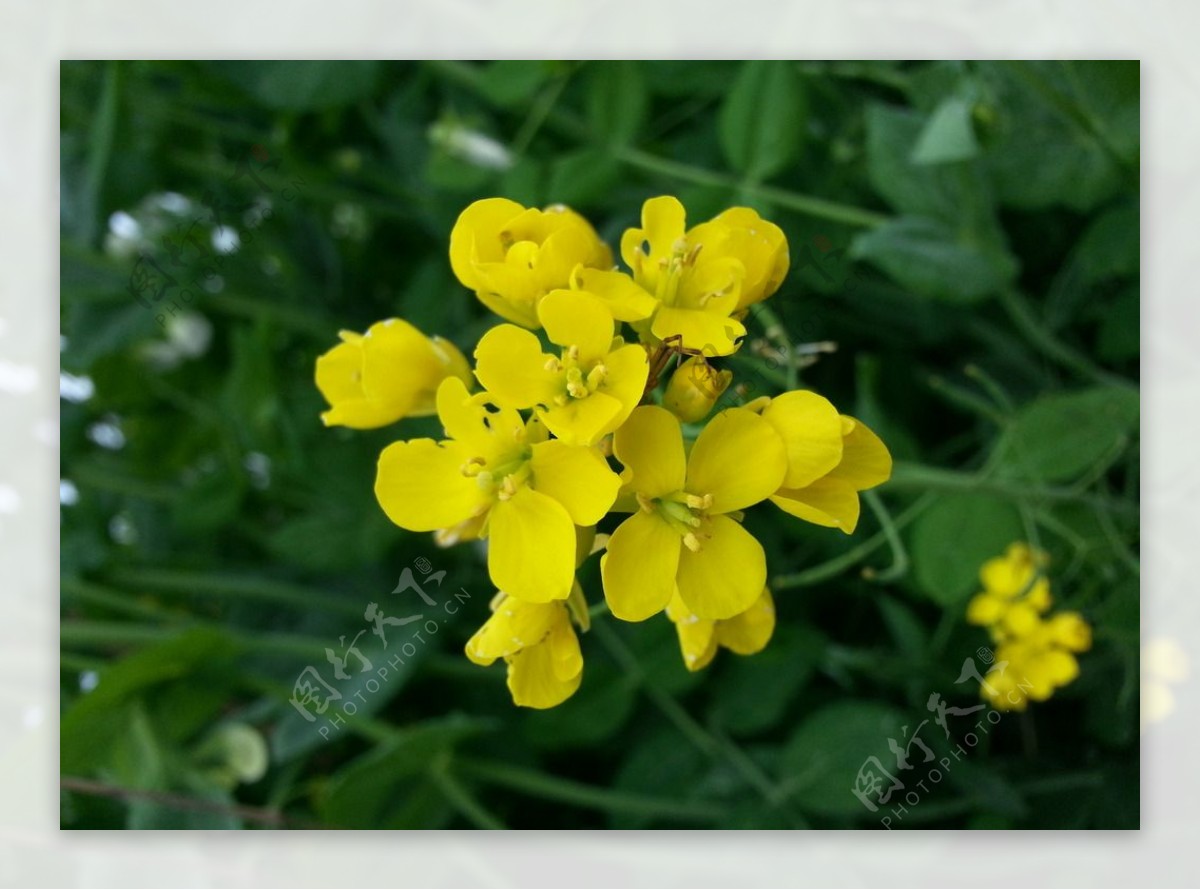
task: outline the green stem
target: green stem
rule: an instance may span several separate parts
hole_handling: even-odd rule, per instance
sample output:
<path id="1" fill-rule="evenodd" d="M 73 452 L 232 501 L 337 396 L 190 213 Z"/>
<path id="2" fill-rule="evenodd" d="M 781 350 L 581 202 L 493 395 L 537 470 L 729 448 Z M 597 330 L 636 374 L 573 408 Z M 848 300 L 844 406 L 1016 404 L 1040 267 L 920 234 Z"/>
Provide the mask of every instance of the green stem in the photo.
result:
<path id="1" fill-rule="evenodd" d="M 458 758 L 455 762 L 458 771 L 475 779 L 515 790 L 537 798 L 551 800 L 606 812 L 657 818 L 720 822 L 725 815 L 722 809 L 710 803 L 698 801 L 685 803 L 677 801 L 595 787 L 506 763 L 475 759 Z"/>
<path id="2" fill-rule="evenodd" d="M 1051 502 L 1071 502 L 1088 505 L 1127 515 L 1136 515 L 1138 506 L 1109 498 L 1077 492 L 1070 488 L 1034 486 L 1011 480 L 987 478 L 981 475 L 911 463 L 897 462 L 893 469 L 893 476 L 888 485 L 898 489 L 921 489 L 929 491 L 968 491 L 994 494 L 1014 499 L 1030 499 Z"/>
<path id="3" fill-rule="evenodd" d="M 1014 289 L 1001 292 L 1000 300 L 1013 323 L 1033 346 L 1054 362 L 1098 383 L 1137 392 L 1137 386 L 1129 380 L 1100 368 L 1072 347 L 1058 340 L 1035 315 L 1027 299 Z"/>
<path id="4" fill-rule="evenodd" d="M 949 382 L 937 375 L 932 375 L 927 378 L 927 383 L 933 391 L 950 403 L 968 412 L 980 415 L 998 426 L 1003 427 L 1007 421 L 1003 414 L 989 402 L 972 392 Z"/>
<path id="5" fill-rule="evenodd" d="M 114 569 L 110 577 L 111 582 L 118 585 L 152 590 L 157 594 L 194 595 L 198 594 L 238 601 L 251 601 L 279 603 L 304 611 L 315 611 L 361 617 L 363 607 L 340 601 L 326 594 L 286 582 L 249 575 L 210 574 L 171 569 L 143 568 Z"/>
<path id="6" fill-rule="evenodd" d="M 793 346 L 783 324 L 774 310 L 763 303 L 758 303 L 752 312 L 762 321 L 764 328 L 764 334 L 768 340 L 776 342 L 787 358 L 785 377 L 785 386 L 787 391 L 792 391 L 798 389 L 798 365 Z"/>
<path id="7" fill-rule="evenodd" d="M 879 583 L 889 583 L 902 577 L 908 571 L 909 563 L 908 554 L 894 522 L 882 500 L 874 490 L 859 493 L 876 516 L 891 549 L 893 560 L 892 565 L 880 572 L 867 566 L 863 571 L 864 577 Z"/>
<path id="8" fill-rule="evenodd" d="M 770 581 L 769 585 L 772 590 L 780 590 L 817 584 L 838 575 L 862 561 L 881 545 L 889 542 L 889 531 L 882 529 L 870 538 L 843 554 L 811 568 L 788 575 L 778 576 Z M 892 532 L 896 533 L 917 518 L 919 514 L 934 502 L 936 496 L 927 494 L 911 505 L 894 520 Z"/>
<path id="9" fill-rule="evenodd" d="M 747 784 L 758 792 L 765 802 L 777 809 L 797 827 L 804 827 L 804 821 L 786 805 L 775 784 L 750 757 L 729 740 L 715 736 L 698 723 L 674 698 L 660 688 L 648 677 L 635 657 L 616 633 L 604 621 L 593 624 L 593 630 L 624 671 L 639 684 L 648 697 L 670 722 L 704 755 L 715 760 L 724 760 Z"/>
<path id="10" fill-rule="evenodd" d="M 734 190 L 739 189 L 746 195 L 807 216 L 858 227 L 874 228 L 888 222 L 889 216 L 877 212 L 767 185 L 743 182 L 731 176 L 685 163 L 662 158 L 635 148 L 618 148 L 613 155 L 622 163 L 644 171 L 685 182 Z"/>
<path id="11" fill-rule="evenodd" d="M 429 772 L 431 779 L 454 809 L 477 828 L 487 830 L 506 830 L 507 826 L 493 814 L 471 793 L 469 789 L 454 776 L 449 766 L 444 763 L 438 763 Z"/>

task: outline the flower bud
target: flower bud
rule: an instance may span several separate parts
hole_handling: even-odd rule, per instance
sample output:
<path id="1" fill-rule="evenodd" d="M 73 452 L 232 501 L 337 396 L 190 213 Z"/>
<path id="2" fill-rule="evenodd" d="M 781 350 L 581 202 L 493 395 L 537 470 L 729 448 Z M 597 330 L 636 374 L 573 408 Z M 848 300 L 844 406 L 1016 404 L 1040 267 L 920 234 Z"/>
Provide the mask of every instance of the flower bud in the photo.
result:
<path id="1" fill-rule="evenodd" d="M 685 423 L 698 422 L 706 416 L 728 386 L 732 377 L 732 372 L 728 370 L 719 371 L 708 365 L 703 357 L 694 356 L 681 364 L 674 373 L 667 386 L 663 399 L 663 406 Z"/>

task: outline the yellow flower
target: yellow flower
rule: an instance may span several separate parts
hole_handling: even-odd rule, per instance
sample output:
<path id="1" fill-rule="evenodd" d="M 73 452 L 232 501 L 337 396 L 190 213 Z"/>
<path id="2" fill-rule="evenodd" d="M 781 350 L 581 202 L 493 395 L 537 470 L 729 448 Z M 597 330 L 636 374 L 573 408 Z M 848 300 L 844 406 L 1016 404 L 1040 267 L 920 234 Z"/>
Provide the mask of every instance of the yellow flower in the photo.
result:
<path id="1" fill-rule="evenodd" d="M 1077 612 L 1062 612 L 1046 620 L 1038 619 L 1020 635 L 1009 636 L 995 651 L 996 662 L 985 677 L 981 690 L 982 697 L 998 710 L 1025 710 L 1029 701 L 1045 701 L 1055 690 L 1072 682 L 1079 674 L 1079 666 L 1074 654 L 1088 650 L 1091 645 L 1091 628 Z"/>
<path id="2" fill-rule="evenodd" d="M 551 708 L 565 701 L 579 688 L 582 678 L 583 660 L 578 639 L 565 604 L 560 601 L 544 603 L 525 602 L 499 593 L 493 604 L 493 614 L 468 642 L 465 648 L 466 655 L 475 664 L 489 666 L 498 658 L 504 658 L 507 664 L 507 683 L 515 705 L 540 709 Z"/>
<path id="3" fill-rule="evenodd" d="M 611 252 L 584 218 L 560 204 L 541 210 L 528 208 L 502 197 L 475 201 L 460 214 L 450 236 L 450 260 L 453 271 L 462 284 L 473 291 L 487 307 L 504 318 L 529 328 L 538 328 L 537 306 L 543 296 L 553 290 L 568 287 L 577 266 L 610 269 L 613 263 Z"/>
<path id="4" fill-rule="evenodd" d="M 732 372 L 728 370 L 719 371 L 710 366 L 703 356 L 694 356 L 681 363 L 672 376 L 664 392 L 662 404 L 684 423 L 694 423 L 704 419 L 728 386 L 732 378 Z"/>
<path id="5" fill-rule="evenodd" d="M 490 397 L 486 392 L 471 397 L 460 379 L 450 378 L 437 391 L 437 411 L 448 438 L 441 442 L 422 439 L 392 443 L 380 455 L 375 490 L 379 503 L 393 523 L 413 531 L 435 531 L 481 520 L 477 535 L 489 538 L 488 570 L 495 587 L 523 600 L 542 602 L 568 597 L 575 573 L 576 526 L 592 526 L 606 514 L 616 497 L 621 482 L 597 449 L 548 439 L 546 428 L 535 418 L 526 423 L 511 407 L 489 412 Z"/>
<path id="6" fill-rule="evenodd" d="M 793 391 L 772 399 L 762 412 L 762 416 L 782 438 L 787 448 L 788 468 L 784 483 L 770 500 L 789 514 L 818 525 L 838 528 L 848 535 L 855 530 L 860 512 L 858 492 L 880 485 L 891 477 L 892 459 L 885 445 L 866 425 L 852 417 L 839 414 L 829 401 L 808 391 Z"/>
<path id="7" fill-rule="evenodd" d="M 625 230 L 620 249 L 637 285 L 655 298 L 658 307 L 648 329 L 658 341 L 675 341 L 683 348 L 709 356 L 728 355 L 737 349 L 737 340 L 745 334 L 745 327 L 734 315 L 776 291 L 789 268 L 786 240 L 781 230 L 749 208 L 733 208 L 688 231 L 684 206 L 675 198 L 664 196 L 647 200 L 642 207 L 642 227 Z M 590 289 L 602 296 L 627 285 L 615 277 L 602 282 L 590 282 Z"/>
<path id="8" fill-rule="evenodd" d="M 568 444 L 591 445 L 623 423 L 642 398 L 649 370 L 646 350 L 638 344 L 624 345 L 620 339 L 614 340 L 614 320 L 602 301 L 587 292 L 558 290 L 550 292 L 538 306 L 538 316 L 551 342 L 563 348 L 559 358 L 544 353 L 536 335 L 515 325 L 499 325 L 486 333 L 475 350 L 476 376 L 499 406 L 516 409 L 533 408 L 552 433 Z"/>
<path id="9" fill-rule="evenodd" d="M 1049 582 L 1043 573 L 1048 560 L 1045 554 L 1019 542 L 1009 546 L 1004 556 L 994 558 L 985 562 L 980 571 L 980 581 L 983 588 L 968 604 L 967 619 L 969 623 L 994 628 L 1001 633 L 1021 635 L 1036 624 L 1038 617 L 1050 608 L 1052 601 Z"/>
<path id="10" fill-rule="evenodd" d="M 732 515 L 769 497 L 779 486 L 787 467 L 783 444 L 768 423 L 750 411 L 736 407 L 717 414 L 703 429 L 686 458 L 680 423 L 671 413 L 658 406 L 642 406 L 614 433 L 614 453 L 625 468 L 621 478 L 640 506 L 611 536 L 601 567 L 605 596 L 612 614 L 625 621 L 641 621 L 665 609 L 676 590 L 691 613 L 710 620 L 728 619 L 748 609 L 760 595 L 766 583 L 765 553 L 759 543 Z"/>
<path id="11" fill-rule="evenodd" d="M 399 319 L 388 319 L 371 326 L 364 335 L 342 330 L 339 335 L 342 342 L 316 360 L 315 383 L 331 408 L 320 415 L 325 425 L 366 429 L 384 426 L 407 416 L 433 414 L 435 393 L 442 380 L 452 376 L 469 385 L 472 379 L 467 361 L 453 344 L 439 337 L 427 337 L 411 324 Z"/>
<path id="12" fill-rule="evenodd" d="M 710 663 L 720 646 L 741 655 L 752 655 L 762 650 L 770 640 L 775 626 L 775 608 L 770 592 L 764 588 L 758 600 L 747 610 L 725 620 L 703 620 L 691 612 L 676 591 L 667 607 L 667 615 L 675 626 L 685 666 L 690 671 L 699 671 Z"/>

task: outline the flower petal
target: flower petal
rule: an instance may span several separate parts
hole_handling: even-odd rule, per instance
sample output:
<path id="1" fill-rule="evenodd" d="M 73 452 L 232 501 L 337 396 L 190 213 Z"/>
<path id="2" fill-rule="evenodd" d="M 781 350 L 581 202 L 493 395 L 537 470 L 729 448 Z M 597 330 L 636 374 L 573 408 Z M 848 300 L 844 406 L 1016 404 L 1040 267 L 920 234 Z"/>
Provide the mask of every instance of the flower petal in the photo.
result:
<path id="1" fill-rule="evenodd" d="M 498 235 L 507 222 L 523 212 L 524 208 L 520 204 L 503 198 L 492 198 L 473 202 L 459 216 L 451 232 L 449 253 L 452 270 L 462 284 L 473 290 L 478 289 L 479 283 L 474 269 L 476 262 L 502 262 L 505 249 Z"/>
<path id="2" fill-rule="evenodd" d="M 699 618 L 691 612 L 683 602 L 676 590 L 667 608 L 667 614 L 675 627 L 685 667 L 690 671 L 700 671 L 711 662 L 717 650 L 716 622 Z"/>
<path id="3" fill-rule="evenodd" d="M 731 408 L 717 414 L 704 428 L 697 439 L 688 458 L 686 488 L 689 493 L 702 496 L 711 493 L 713 497 L 712 513 L 725 513 L 741 510 L 767 499 L 779 489 L 787 468 L 787 459 L 783 443 L 773 427 L 758 415 L 744 408 Z"/>
<path id="4" fill-rule="evenodd" d="M 649 318 L 657 307 L 658 301 L 625 273 L 613 270 L 590 269 L 581 267 L 575 270 L 572 284 L 579 290 L 591 293 L 603 301 L 615 320 L 627 322 L 640 321 Z"/>
<path id="5" fill-rule="evenodd" d="M 675 587 L 675 580 L 682 545 L 680 535 L 658 516 L 639 510 L 619 525 L 609 540 L 607 550 L 600 563 L 605 597 L 613 616 L 626 621 L 642 621 L 662 611 L 668 605 Z"/>
<path id="6" fill-rule="evenodd" d="M 851 486 L 843 482 L 825 477 L 802 489 L 782 489 L 769 499 L 790 515 L 818 525 L 838 528 L 847 534 L 852 534 L 856 527 L 860 511 L 860 502 L 857 494 Z"/>
<path id="7" fill-rule="evenodd" d="M 716 637 L 718 644 L 740 655 L 751 655 L 763 650 L 772 637 L 776 621 L 775 606 L 769 590 L 764 588 L 761 595 L 749 609 L 729 619 L 716 623 Z"/>
<path id="8" fill-rule="evenodd" d="M 610 420 L 610 427 L 603 432 L 611 432 L 624 423 L 642 399 L 649 373 L 649 363 L 645 348 L 638 344 L 630 344 L 619 348 L 608 354 L 604 362 L 608 374 L 598 392 L 615 398 L 621 403 L 621 409 L 615 417 Z"/>
<path id="9" fill-rule="evenodd" d="M 681 551 L 677 578 L 680 595 L 689 609 L 699 617 L 716 620 L 730 618 L 748 609 L 759 598 L 766 584 L 766 558 L 761 544 L 739 524 L 726 515 L 709 516 L 705 525 L 697 531 L 702 543 L 701 549 L 695 551 L 685 548 Z"/>
<path id="10" fill-rule="evenodd" d="M 553 404 L 553 398 L 564 390 L 561 375 L 546 368 L 547 361 L 550 357 L 542 352 L 542 346 L 536 334 L 514 325 L 503 324 L 492 328 L 481 338 L 474 352 L 476 363 L 475 376 L 500 406 L 523 410 L 537 404 Z"/>
<path id="11" fill-rule="evenodd" d="M 507 683 L 515 705 L 538 709 L 547 709 L 562 703 L 577 691 L 582 681 L 582 658 L 574 631 L 568 626 L 555 628 L 546 643 L 523 650 L 509 659 Z M 578 662 L 579 670 L 569 677 L 563 678 L 564 667 Z"/>
<path id="12" fill-rule="evenodd" d="M 431 531 L 456 525 L 486 508 L 489 498 L 479 487 L 474 479 L 464 476 L 461 469 L 471 455 L 463 445 L 452 441 L 439 444 L 430 439 L 419 439 L 405 442 L 396 442 L 384 449 L 379 458 L 375 488 L 376 497 L 387 516 L 397 525 L 411 531 Z"/>
<path id="13" fill-rule="evenodd" d="M 542 644 L 559 617 L 562 607 L 560 603 L 529 603 L 510 597 L 504 597 L 490 617 L 466 644 L 465 652 L 469 660 L 479 665 L 488 666 L 498 658 L 514 655 L 522 649 Z"/>
<path id="14" fill-rule="evenodd" d="M 775 397 L 761 415 L 775 429 L 784 442 L 787 453 L 788 468 L 783 484 L 789 488 L 801 488 L 831 472 L 843 458 L 842 420 L 837 410 L 827 399 L 808 391 L 791 391 Z"/>
<path id="15" fill-rule="evenodd" d="M 850 417 L 844 417 L 853 423 L 852 430 L 844 437 L 842 460 L 829 475 L 852 486 L 856 491 L 872 488 L 889 480 L 892 470 L 892 458 L 887 448 L 874 432 L 860 421 Z"/>
<path id="16" fill-rule="evenodd" d="M 679 422 L 671 413 L 660 407 L 650 405 L 637 407 L 614 435 L 614 454 L 629 473 L 628 485 L 634 491 L 654 499 L 681 490 L 684 486 L 686 466 L 682 433 Z"/>
<path id="17" fill-rule="evenodd" d="M 737 347 L 737 340 L 746 334 L 746 329 L 741 322 L 728 317 L 703 310 L 661 306 L 653 320 L 650 328 L 657 339 L 666 340 L 678 336 L 683 348 L 699 352 L 707 357 L 723 356 L 733 353 Z"/>
<path id="18" fill-rule="evenodd" d="M 575 445 L 592 445 L 616 426 L 616 419 L 623 411 L 622 402 L 598 390 L 581 399 L 570 398 L 565 405 L 553 405 L 547 409 L 539 409 L 538 416 L 548 429 L 565 442 Z"/>
<path id="19" fill-rule="evenodd" d="M 594 526 L 609 510 L 615 500 L 621 483 L 618 475 L 612 471 L 598 450 L 592 447 L 571 445 L 559 440 L 550 440 L 533 446 L 531 464 L 533 473 L 532 482 L 534 489 L 554 499 L 564 507 L 576 526 Z"/>
<path id="20" fill-rule="evenodd" d="M 488 566 L 491 579 L 498 589 L 516 598 L 538 603 L 567 598 L 574 578 L 576 541 L 574 526 L 565 508 L 550 496 L 526 487 L 519 489 L 510 499 L 497 501 L 492 508 L 488 530 Z"/>
<path id="21" fill-rule="evenodd" d="M 538 317 L 551 342 L 564 347 L 577 346 L 579 353 L 578 360 L 586 372 L 594 362 L 601 360 L 608 352 L 613 339 L 614 329 L 613 317 L 603 301 L 590 293 L 560 289 L 551 291 L 539 302 Z"/>

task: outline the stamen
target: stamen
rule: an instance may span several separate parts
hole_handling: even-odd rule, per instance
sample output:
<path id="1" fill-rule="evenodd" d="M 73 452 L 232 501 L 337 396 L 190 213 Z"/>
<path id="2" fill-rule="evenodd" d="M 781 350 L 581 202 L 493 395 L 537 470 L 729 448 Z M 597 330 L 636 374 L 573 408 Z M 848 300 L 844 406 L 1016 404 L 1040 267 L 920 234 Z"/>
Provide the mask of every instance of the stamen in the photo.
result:
<path id="1" fill-rule="evenodd" d="M 699 552 L 702 548 L 701 542 L 695 534 L 690 532 L 683 536 L 683 543 L 691 552 Z"/>
<path id="2" fill-rule="evenodd" d="M 606 366 L 602 363 L 594 366 L 588 374 L 586 380 L 586 385 L 589 390 L 596 390 L 605 380 L 608 373 Z"/>
<path id="3" fill-rule="evenodd" d="M 560 372 L 562 369 L 562 364 L 558 359 L 550 356 L 544 365 L 544 369 L 549 372 Z"/>
<path id="4" fill-rule="evenodd" d="M 706 510 L 711 509 L 713 502 L 713 496 L 710 492 L 702 496 L 687 495 L 685 502 L 689 508 L 697 510 Z"/>
<path id="5" fill-rule="evenodd" d="M 636 493 L 636 498 L 640 508 L 647 513 L 654 513 L 655 511 L 654 501 L 641 493 Z"/>
<path id="6" fill-rule="evenodd" d="M 481 471 L 486 462 L 482 457 L 472 457 L 460 467 L 460 472 L 467 477 L 473 477 L 478 475 Z"/>

